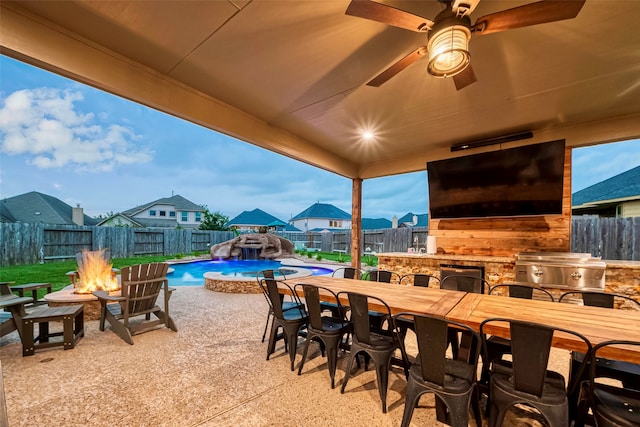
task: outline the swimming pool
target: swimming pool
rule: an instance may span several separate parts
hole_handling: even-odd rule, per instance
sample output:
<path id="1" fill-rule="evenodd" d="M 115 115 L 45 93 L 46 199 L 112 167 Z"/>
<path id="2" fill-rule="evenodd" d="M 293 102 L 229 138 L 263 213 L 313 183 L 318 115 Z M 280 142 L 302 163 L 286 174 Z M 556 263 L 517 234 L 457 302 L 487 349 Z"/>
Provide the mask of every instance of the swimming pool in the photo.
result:
<path id="1" fill-rule="evenodd" d="M 205 260 L 186 263 L 177 263 L 170 266 L 174 271 L 167 275 L 170 286 L 196 286 L 205 284 L 204 274 L 208 272 L 215 272 L 230 278 L 235 277 L 243 277 L 254 280 L 258 272 L 270 269 L 275 270 L 282 269 L 287 276 L 287 268 L 298 269 L 303 268 L 312 272 L 312 275 L 318 275 L 331 274 L 334 270 L 327 268 L 315 266 L 299 265 L 293 266 L 283 265 L 280 261 L 268 260 Z M 296 270 L 288 270 L 293 272 Z"/>

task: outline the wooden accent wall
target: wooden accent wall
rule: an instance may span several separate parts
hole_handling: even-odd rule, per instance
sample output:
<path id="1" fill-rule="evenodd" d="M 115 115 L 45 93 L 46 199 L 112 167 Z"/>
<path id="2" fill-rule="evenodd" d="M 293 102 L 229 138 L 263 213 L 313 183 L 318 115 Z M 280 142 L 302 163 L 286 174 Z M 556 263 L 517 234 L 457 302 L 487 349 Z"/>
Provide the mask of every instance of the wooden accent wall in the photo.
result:
<path id="1" fill-rule="evenodd" d="M 564 252 L 570 252 L 571 235 L 571 147 L 566 147 L 565 155 L 562 214 L 503 218 L 433 219 L 429 219 L 429 236 L 436 236 L 437 254 L 468 255 L 511 256 L 524 251 L 534 251 L 547 252 L 551 251 Z"/>

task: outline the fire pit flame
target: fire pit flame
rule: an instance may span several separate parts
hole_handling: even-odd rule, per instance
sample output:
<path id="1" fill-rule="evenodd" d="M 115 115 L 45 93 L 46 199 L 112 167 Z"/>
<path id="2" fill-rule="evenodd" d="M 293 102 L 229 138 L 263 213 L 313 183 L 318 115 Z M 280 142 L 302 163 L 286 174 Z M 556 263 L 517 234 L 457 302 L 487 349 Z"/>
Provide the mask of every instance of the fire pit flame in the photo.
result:
<path id="1" fill-rule="evenodd" d="M 75 294 L 89 294 L 97 290 L 103 290 L 109 292 L 117 291 L 120 287 L 116 276 L 112 269 L 112 264 L 105 259 L 105 249 L 98 251 L 83 251 L 82 256 L 82 261 L 78 266 L 78 273 L 79 279 L 75 285 Z"/>

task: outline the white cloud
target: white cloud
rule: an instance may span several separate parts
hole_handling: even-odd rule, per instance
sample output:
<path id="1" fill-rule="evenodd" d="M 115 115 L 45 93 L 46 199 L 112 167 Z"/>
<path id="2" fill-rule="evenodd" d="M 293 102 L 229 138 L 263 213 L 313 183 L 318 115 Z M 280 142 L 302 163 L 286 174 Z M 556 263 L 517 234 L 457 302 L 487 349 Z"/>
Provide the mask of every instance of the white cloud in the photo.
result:
<path id="1" fill-rule="evenodd" d="M 37 88 L 15 91 L 6 98 L 0 110 L 0 131 L 2 138 L 0 145 L 2 152 L 12 155 L 27 155 L 28 163 L 41 169 L 71 167 L 78 171 L 90 171 L 103 172 L 110 171 L 120 165 L 151 162 L 153 152 L 134 146 L 133 141 L 141 138 L 129 128 L 115 124 L 103 125 L 96 122 L 95 114 L 83 114 L 75 109 L 75 103 L 83 101 L 83 93 L 49 88 Z M 99 112 L 98 117 L 105 116 Z"/>

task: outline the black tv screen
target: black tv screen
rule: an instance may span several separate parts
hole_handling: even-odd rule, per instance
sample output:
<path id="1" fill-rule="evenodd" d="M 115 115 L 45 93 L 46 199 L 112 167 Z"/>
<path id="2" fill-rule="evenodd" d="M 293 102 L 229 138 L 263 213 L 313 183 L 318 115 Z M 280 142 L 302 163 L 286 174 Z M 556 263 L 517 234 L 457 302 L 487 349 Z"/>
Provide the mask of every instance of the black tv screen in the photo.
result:
<path id="1" fill-rule="evenodd" d="M 527 216 L 533 215 L 561 214 L 562 210 L 565 140 L 549 142 L 431 162 L 427 163 L 430 214 L 432 219 L 479 217 Z"/>

